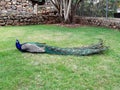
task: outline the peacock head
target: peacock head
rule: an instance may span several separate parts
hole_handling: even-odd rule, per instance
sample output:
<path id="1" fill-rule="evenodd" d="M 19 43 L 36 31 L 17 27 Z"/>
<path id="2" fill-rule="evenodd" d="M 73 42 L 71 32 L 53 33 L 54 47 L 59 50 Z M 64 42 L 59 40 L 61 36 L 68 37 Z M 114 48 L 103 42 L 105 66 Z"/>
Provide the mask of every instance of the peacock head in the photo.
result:
<path id="1" fill-rule="evenodd" d="M 19 40 L 16 39 L 16 48 L 21 51 L 21 45 L 19 41 Z"/>

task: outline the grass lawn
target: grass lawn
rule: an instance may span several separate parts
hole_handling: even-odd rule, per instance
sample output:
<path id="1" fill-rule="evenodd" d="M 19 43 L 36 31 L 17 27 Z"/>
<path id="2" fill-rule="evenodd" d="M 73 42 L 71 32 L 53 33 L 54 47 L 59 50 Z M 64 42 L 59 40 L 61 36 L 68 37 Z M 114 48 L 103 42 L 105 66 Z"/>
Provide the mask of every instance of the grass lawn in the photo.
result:
<path id="1" fill-rule="evenodd" d="M 62 27 L 54 25 L 33 25 L 29 26 L 14 26 L 0 27 L 0 90 L 120 90 L 120 32 L 110 29 L 98 27 L 83 26 L 74 28 Z M 63 47 L 74 47 L 88 45 L 93 43 L 97 43 L 99 38 L 103 39 L 105 43 L 105 45 L 110 46 L 110 49 L 102 54 L 89 56 L 69 56 L 71 55 L 66 56 L 60 55 L 38 54 L 22 53 L 18 51 L 15 47 L 15 40 L 18 39 L 23 43 L 24 42 L 32 41 L 46 43 L 49 45 Z"/>

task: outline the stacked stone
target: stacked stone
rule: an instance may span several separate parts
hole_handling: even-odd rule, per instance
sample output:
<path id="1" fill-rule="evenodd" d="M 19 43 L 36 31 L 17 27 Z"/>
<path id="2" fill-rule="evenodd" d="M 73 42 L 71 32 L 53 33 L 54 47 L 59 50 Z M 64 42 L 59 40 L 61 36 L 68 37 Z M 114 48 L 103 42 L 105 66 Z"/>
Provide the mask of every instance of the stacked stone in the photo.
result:
<path id="1" fill-rule="evenodd" d="M 49 23 L 54 23 L 58 22 L 58 20 L 57 16 L 46 16 L 46 18 L 43 16 L 39 15 L 35 15 L 34 12 L 33 4 L 32 4 L 31 0 L 0 0 L 0 26 L 15 25 L 27 25 L 34 24 Z"/>
<path id="2" fill-rule="evenodd" d="M 33 9 L 32 2 L 31 2 L 27 0 L 0 0 L 0 16 L 10 16 L 15 15 L 13 16 L 18 15 L 26 15 L 33 14 Z"/>
<path id="3" fill-rule="evenodd" d="M 111 18 L 105 19 L 107 18 L 103 18 L 95 17 L 97 18 L 93 17 L 75 17 L 75 18 L 74 22 L 84 25 L 89 25 L 100 26 L 110 28 L 119 29 L 120 31 L 120 19 Z"/>
<path id="4" fill-rule="evenodd" d="M 22 25 L 31 24 L 35 24 L 34 22 L 38 23 L 41 22 L 42 18 L 41 20 L 41 17 L 37 17 L 37 20 L 35 19 L 33 20 L 31 19 L 35 17 L 36 19 L 36 16 L 34 15 L 32 2 L 29 0 L 0 0 L 0 26 L 13 25 Z M 33 23 L 30 22 L 34 21 L 33 22 Z"/>
<path id="5" fill-rule="evenodd" d="M 11 26 L 16 25 L 26 25 L 41 24 L 49 24 L 47 23 L 52 24 L 59 23 L 60 21 L 59 17 L 57 16 L 45 16 L 37 15 L 33 14 L 35 15 L 31 15 L 27 16 L 29 15 L 23 16 L 24 15 L 10 16 L 0 16 L 0 26 L 4 26 L 13 25 Z"/>
<path id="6" fill-rule="evenodd" d="M 14 25 L 26 25 L 35 24 L 39 24 L 43 23 L 43 20 L 41 16 L 33 15 L 29 16 L 31 15 L 27 16 L 26 14 L 26 16 L 18 15 L 16 16 L 0 16 L 0 26 Z"/>
<path id="7" fill-rule="evenodd" d="M 53 24 L 60 23 L 60 18 L 56 15 L 42 15 L 42 17 L 44 21 L 45 24 Z"/>

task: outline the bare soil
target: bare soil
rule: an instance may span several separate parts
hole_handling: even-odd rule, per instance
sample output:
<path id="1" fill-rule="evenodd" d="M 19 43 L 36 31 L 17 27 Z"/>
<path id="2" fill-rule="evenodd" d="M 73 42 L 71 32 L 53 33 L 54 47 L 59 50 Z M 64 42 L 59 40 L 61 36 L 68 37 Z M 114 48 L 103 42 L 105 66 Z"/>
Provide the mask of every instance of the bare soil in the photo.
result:
<path id="1" fill-rule="evenodd" d="M 78 24 L 67 24 L 59 23 L 61 24 L 56 24 L 54 25 L 65 27 L 69 27 L 74 28 L 79 27 L 84 25 Z"/>

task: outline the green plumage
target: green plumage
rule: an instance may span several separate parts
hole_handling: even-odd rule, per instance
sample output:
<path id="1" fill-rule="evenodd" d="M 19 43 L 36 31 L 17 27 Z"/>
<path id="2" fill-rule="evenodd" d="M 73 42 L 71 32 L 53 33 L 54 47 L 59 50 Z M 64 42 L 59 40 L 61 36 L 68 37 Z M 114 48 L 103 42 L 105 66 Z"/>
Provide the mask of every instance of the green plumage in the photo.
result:
<path id="1" fill-rule="evenodd" d="M 36 53 L 34 52 L 41 53 L 53 54 L 64 55 L 73 55 L 84 56 L 88 55 L 97 54 L 102 52 L 108 49 L 108 47 L 103 45 L 103 41 L 101 39 L 100 42 L 96 44 L 85 47 L 79 47 L 67 48 L 63 48 L 46 45 L 45 43 L 32 42 L 28 42 L 21 44 L 17 42 L 16 44 L 17 46 L 16 46 L 20 51 L 25 52 L 29 52 Z M 19 48 L 18 47 L 18 46 L 22 46 Z"/>
<path id="2" fill-rule="evenodd" d="M 102 41 L 98 43 L 99 44 L 89 46 L 87 47 L 83 47 L 69 48 L 62 48 L 58 47 L 48 46 L 46 44 L 45 49 L 46 53 L 53 54 L 66 55 L 74 55 L 83 56 L 87 55 L 96 54 L 100 53 L 108 49 L 108 47 L 103 45 L 103 42 Z"/>

